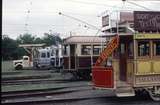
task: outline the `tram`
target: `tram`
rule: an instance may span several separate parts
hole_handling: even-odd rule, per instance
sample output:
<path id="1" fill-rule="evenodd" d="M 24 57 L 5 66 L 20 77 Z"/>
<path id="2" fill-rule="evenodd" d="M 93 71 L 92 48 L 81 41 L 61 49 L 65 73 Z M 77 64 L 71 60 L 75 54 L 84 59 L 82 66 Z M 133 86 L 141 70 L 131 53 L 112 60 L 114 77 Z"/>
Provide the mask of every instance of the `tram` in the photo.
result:
<path id="1" fill-rule="evenodd" d="M 160 12 L 135 12 L 134 15 L 135 20 L 134 24 L 136 32 L 133 32 L 133 34 L 125 34 L 118 33 L 118 35 L 114 36 L 112 36 L 112 42 L 111 40 L 105 49 L 100 55 L 98 59 L 96 64 L 92 67 L 92 81 L 95 89 L 111 89 L 115 90 L 115 93 L 117 97 L 123 97 L 134 96 L 138 93 L 142 93 L 144 91 L 148 92 L 152 99 L 156 101 L 160 101 L 160 26 L 156 26 L 155 24 L 160 22 L 160 21 L 157 21 L 154 25 L 150 23 L 151 24 L 147 24 L 147 22 L 153 19 L 154 21 L 151 22 L 153 22 L 157 20 L 160 19 L 156 16 L 160 16 Z M 105 67 L 102 63 L 105 60 L 107 60 L 109 54 L 113 55 L 112 56 L 112 66 Z M 150 14 L 150 18 L 145 18 L 149 16 Z M 139 25 L 143 23 L 146 25 Z M 148 26 L 151 25 L 150 27 Z"/>
<path id="2" fill-rule="evenodd" d="M 101 51 L 104 47 L 102 46 L 106 46 L 103 44 L 106 44 L 106 39 L 101 37 L 95 36 L 71 36 L 65 39 L 64 38 L 63 45 L 63 68 L 64 72 L 69 72 L 73 74 L 76 79 L 82 78 L 85 79 L 90 79 L 91 77 L 90 75 L 91 71 L 91 67 L 93 66 L 97 59 Z"/>

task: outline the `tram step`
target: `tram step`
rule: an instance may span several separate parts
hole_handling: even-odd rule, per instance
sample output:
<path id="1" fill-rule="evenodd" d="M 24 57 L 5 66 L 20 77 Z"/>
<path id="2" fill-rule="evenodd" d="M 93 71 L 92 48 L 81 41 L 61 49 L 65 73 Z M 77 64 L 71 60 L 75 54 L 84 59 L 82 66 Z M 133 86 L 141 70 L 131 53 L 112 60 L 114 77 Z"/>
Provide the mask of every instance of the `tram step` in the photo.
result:
<path id="1" fill-rule="evenodd" d="M 133 88 L 131 87 L 120 87 L 116 89 L 116 96 L 118 97 L 122 97 L 135 96 L 135 92 Z"/>

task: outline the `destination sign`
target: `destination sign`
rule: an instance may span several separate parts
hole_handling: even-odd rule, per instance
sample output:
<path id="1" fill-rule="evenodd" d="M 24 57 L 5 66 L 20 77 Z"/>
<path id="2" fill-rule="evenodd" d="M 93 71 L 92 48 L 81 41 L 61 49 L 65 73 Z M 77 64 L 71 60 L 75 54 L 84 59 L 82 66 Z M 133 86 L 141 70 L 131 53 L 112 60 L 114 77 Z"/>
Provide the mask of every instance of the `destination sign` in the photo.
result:
<path id="1" fill-rule="evenodd" d="M 103 16 L 102 19 L 102 27 L 109 26 L 109 15 L 105 15 L 107 16 Z"/>
<path id="2" fill-rule="evenodd" d="M 148 11 L 135 11 L 134 14 L 134 27 L 136 31 L 141 32 L 160 32 L 160 12 Z"/>

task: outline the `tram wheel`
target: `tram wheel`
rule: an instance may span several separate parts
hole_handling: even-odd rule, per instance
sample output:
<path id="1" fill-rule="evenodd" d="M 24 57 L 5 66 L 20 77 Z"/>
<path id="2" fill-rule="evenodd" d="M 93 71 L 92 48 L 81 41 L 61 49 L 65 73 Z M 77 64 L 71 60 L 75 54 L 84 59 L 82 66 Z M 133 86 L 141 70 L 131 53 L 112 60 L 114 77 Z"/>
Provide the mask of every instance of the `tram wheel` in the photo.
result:
<path id="1" fill-rule="evenodd" d="M 156 86 L 158 87 L 154 87 L 150 89 L 148 89 L 148 92 L 152 100 L 153 99 L 155 101 L 160 101 L 160 87 Z"/>
<path id="2" fill-rule="evenodd" d="M 82 71 L 81 71 L 78 73 L 81 78 L 85 80 L 91 80 L 90 72 L 86 70 Z"/>

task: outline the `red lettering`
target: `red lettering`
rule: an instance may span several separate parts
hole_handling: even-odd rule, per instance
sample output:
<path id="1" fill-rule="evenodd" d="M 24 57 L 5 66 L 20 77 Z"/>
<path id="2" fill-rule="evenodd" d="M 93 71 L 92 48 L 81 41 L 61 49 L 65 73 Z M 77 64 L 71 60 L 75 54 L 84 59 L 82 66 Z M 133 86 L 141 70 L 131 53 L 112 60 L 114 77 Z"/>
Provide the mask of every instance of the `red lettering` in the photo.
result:
<path id="1" fill-rule="evenodd" d="M 112 55 L 112 53 L 118 46 L 119 41 L 118 43 L 119 39 L 118 35 L 116 35 L 111 41 L 108 45 L 105 46 L 107 46 L 100 55 L 96 62 L 95 66 L 98 66 L 103 63 L 104 60 L 105 62 L 105 58 L 106 60 L 111 53 Z"/>

